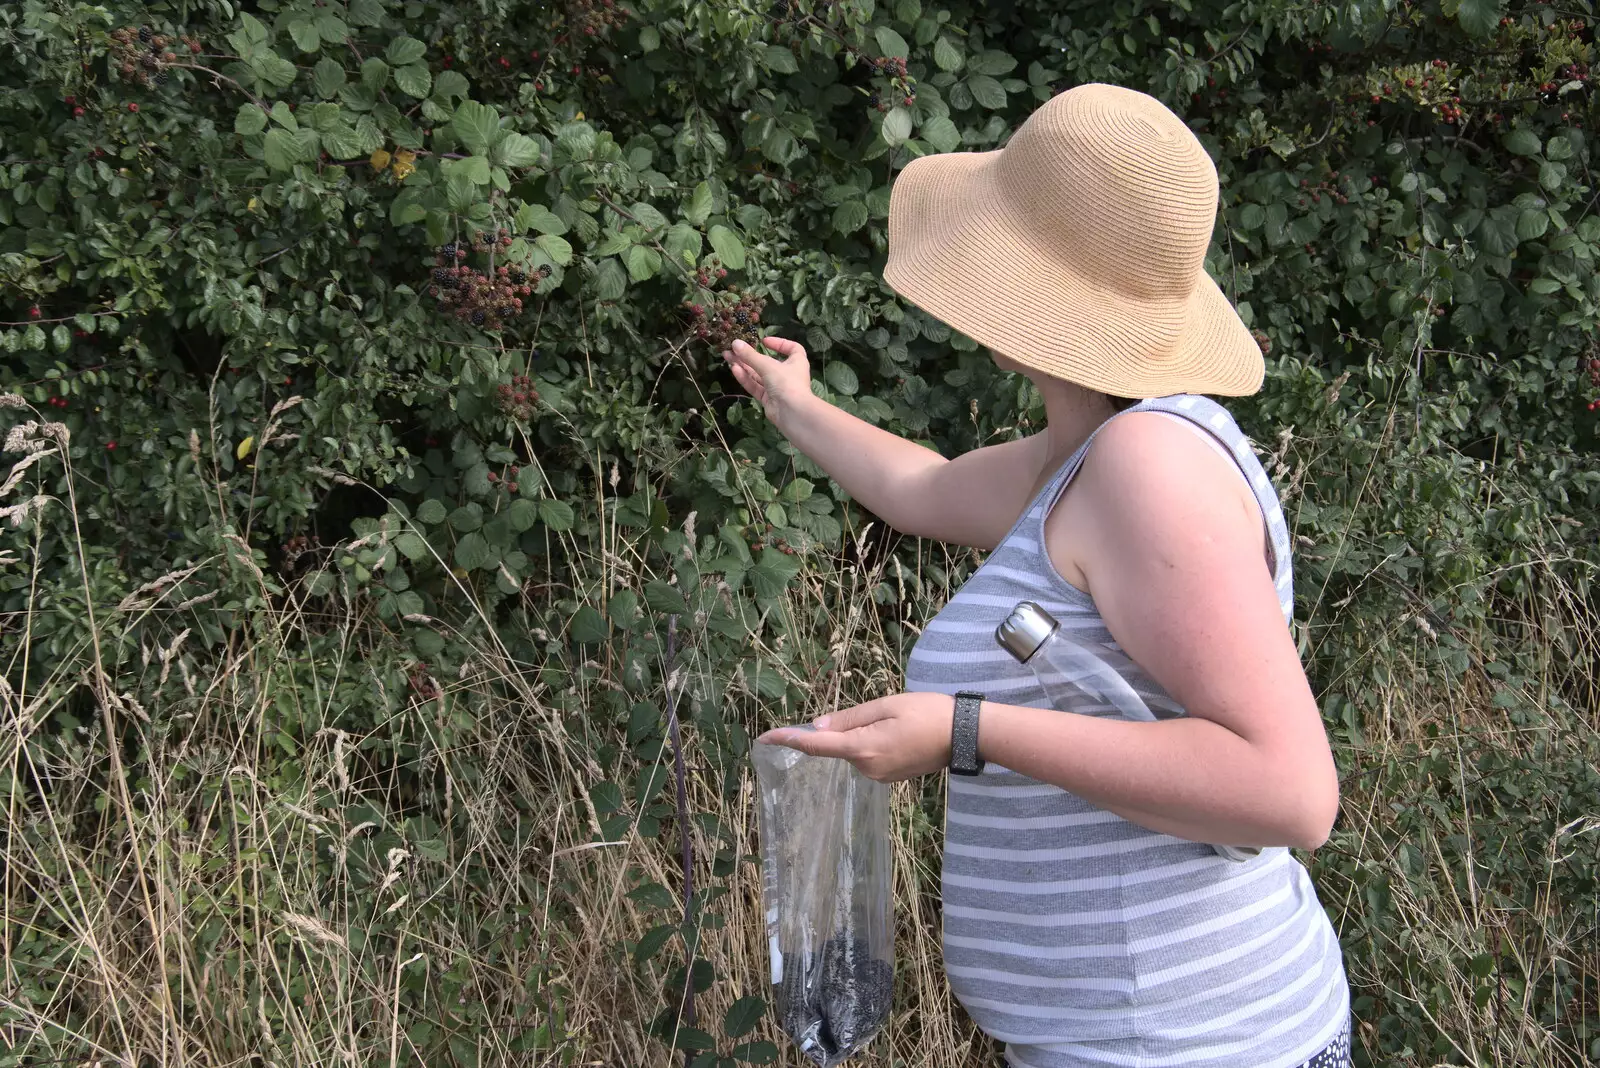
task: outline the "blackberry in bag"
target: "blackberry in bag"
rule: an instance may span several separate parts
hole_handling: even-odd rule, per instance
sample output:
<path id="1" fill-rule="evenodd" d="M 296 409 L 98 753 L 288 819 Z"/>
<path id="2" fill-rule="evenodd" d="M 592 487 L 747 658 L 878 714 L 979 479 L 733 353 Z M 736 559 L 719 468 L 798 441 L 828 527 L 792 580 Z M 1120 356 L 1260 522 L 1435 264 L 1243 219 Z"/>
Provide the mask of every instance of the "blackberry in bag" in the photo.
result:
<path id="1" fill-rule="evenodd" d="M 758 743 L 751 748 L 760 797 L 759 821 L 764 877 L 763 895 L 774 1002 L 781 1028 L 814 1065 L 831 1068 L 866 1046 L 888 1020 L 893 985 L 889 787 L 865 777 L 846 761 L 808 755 L 786 747 Z"/>

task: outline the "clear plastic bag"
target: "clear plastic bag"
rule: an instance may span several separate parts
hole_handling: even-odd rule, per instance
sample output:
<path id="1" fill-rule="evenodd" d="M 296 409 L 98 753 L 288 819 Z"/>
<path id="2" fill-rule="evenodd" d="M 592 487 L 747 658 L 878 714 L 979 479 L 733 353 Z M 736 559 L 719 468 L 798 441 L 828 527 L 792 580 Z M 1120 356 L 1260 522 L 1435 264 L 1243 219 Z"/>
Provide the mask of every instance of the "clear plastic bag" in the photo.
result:
<path id="1" fill-rule="evenodd" d="M 751 748 L 760 798 L 759 823 L 764 875 L 763 895 L 775 1006 L 781 1028 L 813 1064 L 831 1068 L 865 1046 L 887 1022 L 893 990 L 889 788 L 862 775 L 847 761 L 808 755 L 786 747 L 758 743 Z"/>

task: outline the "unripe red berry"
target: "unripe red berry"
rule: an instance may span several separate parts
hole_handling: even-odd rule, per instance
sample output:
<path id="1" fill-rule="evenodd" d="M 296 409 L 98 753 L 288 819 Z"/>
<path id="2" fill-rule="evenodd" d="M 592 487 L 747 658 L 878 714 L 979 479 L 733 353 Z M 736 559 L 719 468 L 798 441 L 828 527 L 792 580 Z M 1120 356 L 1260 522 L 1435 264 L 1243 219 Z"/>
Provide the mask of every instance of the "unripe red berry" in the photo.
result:
<path id="1" fill-rule="evenodd" d="M 36 305 L 30 307 L 28 311 L 29 317 L 32 319 L 37 319 L 41 317 L 42 313 L 40 308 Z"/>
<path id="2" fill-rule="evenodd" d="M 131 113 L 137 113 L 139 110 L 139 105 L 135 102 L 131 102 L 127 104 L 127 110 Z"/>
<path id="3" fill-rule="evenodd" d="M 81 106 L 73 107 L 73 111 L 72 113 L 75 118 L 82 117 L 86 110 Z"/>
<path id="4" fill-rule="evenodd" d="M 113 440 L 106 443 L 105 449 L 110 450 L 115 450 L 117 447 L 117 442 Z"/>

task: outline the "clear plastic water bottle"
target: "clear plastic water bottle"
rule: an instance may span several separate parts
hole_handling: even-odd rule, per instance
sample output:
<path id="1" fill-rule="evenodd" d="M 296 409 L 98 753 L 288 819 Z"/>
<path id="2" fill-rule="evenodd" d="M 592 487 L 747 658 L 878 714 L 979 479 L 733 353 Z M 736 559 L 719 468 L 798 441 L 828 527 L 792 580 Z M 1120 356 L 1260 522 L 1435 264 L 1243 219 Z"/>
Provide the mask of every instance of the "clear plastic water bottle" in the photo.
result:
<path id="1" fill-rule="evenodd" d="M 996 630 L 997 643 L 1019 662 L 1029 667 L 1057 710 L 1101 714 L 1106 706 L 1114 709 L 1127 719 L 1150 721 L 1184 716 L 1182 710 L 1153 710 L 1118 670 L 1090 647 L 1074 640 L 1061 628 L 1059 622 L 1035 602 L 1019 602 Z M 1234 861 L 1247 861 L 1261 854 L 1261 847 L 1211 846 L 1221 856 Z"/>

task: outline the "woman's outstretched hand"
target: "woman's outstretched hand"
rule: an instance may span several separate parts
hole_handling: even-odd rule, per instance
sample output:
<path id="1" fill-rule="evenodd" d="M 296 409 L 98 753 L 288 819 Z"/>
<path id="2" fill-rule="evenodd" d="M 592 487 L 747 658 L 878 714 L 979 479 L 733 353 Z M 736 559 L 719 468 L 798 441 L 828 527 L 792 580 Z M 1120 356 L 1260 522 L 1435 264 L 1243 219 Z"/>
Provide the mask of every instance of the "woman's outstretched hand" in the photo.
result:
<path id="1" fill-rule="evenodd" d="M 763 345 L 781 355 L 782 359 L 766 355 L 744 341 L 736 341 L 723 355 L 740 385 L 763 406 L 766 415 L 780 430 L 784 429 L 786 417 L 791 415 L 801 402 L 812 397 L 809 364 L 805 349 L 800 343 L 779 337 L 762 338 Z"/>
<path id="2" fill-rule="evenodd" d="M 954 700 L 948 695 L 923 692 L 898 694 L 818 717 L 811 731 L 784 727 L 764 733 L 756 741 L 789 747 L 806 753 L 848 760 L 865 775 L 877 781 L 891 782 L 940 771 L 949 764 Z"/>

